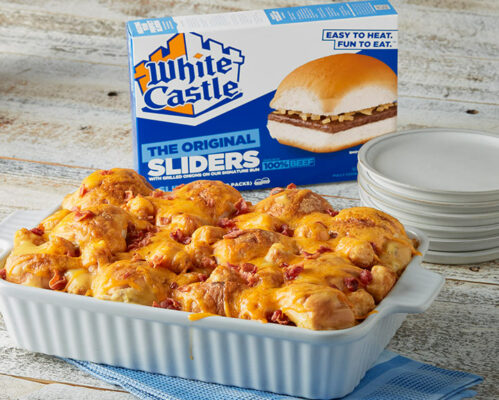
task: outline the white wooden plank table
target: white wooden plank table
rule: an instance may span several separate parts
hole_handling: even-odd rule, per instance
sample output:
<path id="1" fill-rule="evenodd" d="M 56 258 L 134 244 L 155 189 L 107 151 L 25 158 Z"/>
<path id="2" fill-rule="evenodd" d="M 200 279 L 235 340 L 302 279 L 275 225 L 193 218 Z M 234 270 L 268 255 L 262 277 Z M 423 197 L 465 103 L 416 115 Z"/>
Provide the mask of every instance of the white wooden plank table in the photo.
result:
<path id="1" fill-rule="evenodd" d="M 132 167 L 125 20 L 143 17 L 218 12 L 317 3 L 322 0 L 287 1 L 283 0 L 158 0 L 153 2 L 126 0 L 0 0 L 0 220 L 15 210 L 47 208 L 58 202 L 64 194 L 75 189 L 81 179 L 95 168 Z M 495 0 L 392 0 L 400 15 L 399 92 L 399 125 L 400 129 L 429 126 L 468 128 L 499 132 L 499 2 Z M 457 266 L 424 264 L 447 278 L 442 293 L 426 313 L 408 317 L 388 347 L 411 358 L 443 367 L 477 373 L 485 377 L 485 382 L 479 386 L 477 399 L 499 399 L 499 261 L 481 264 Z M 134 399 L 131 395 L 86 374 L 56 358 L 23 350 L 14 346 L 0 317 L 0 399 Z M 315 186 L 314 190 L 327 195 L 336 208 L 358 205 L 359 201 L 355 182 Z M 248 199 L 254 201 L 266 195 L 263 191 L 245 192 Z"/>

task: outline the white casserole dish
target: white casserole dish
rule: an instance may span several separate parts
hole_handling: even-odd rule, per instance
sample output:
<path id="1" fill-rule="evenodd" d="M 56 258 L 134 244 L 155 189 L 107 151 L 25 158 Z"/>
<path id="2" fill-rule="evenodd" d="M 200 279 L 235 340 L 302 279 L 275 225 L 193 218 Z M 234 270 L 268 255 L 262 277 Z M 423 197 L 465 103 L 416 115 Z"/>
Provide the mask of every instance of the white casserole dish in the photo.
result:
<path id="1" fill-rule="evenodd" d="M 9 333 L 17 345 L 31 351 L 187 378 L 316 399 L 330 399 L 344 396 L 352 391 L 388 344 L 408 313 L 419 313 L 426 310 L 438 294 L 444 282 L 444 277 L 421 267 L 421 256 L 415 256 L 391 292 L 364 322 L 349 329 L 334 331 L 313 331 L 301 328 L 222 317 L 210 317 L 195 321 L 187 319 L 190 313 L 108 301 L 14 284 L 0 279 L 0 307 Z M 16 212 L 0 224 L 0 266 L 11 250 L 13 233 L 19 228 L 35 226 L 41 219 L 50 214 L 52 210 L 36 212 Z M 419 251 L 424 254 L 428 247 L 428 239 L 419 231 L 408 227 L 407 233 L 420 241 Z"/>

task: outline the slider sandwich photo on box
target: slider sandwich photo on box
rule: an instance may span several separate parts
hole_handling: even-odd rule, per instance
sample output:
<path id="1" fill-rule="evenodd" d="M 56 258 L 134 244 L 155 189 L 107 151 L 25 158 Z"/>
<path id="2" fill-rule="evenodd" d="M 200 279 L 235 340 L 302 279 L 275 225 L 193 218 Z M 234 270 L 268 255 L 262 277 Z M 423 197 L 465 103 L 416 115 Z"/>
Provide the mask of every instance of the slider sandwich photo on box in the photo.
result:
<path id="1" fill-rule="evenodd" d="M 361 144 L 374 137 L 396 131 L 397 99 L 397 76 L 389 66 L 374 57 L 358 54 L 337 54 L 311 61 L 293 71 L 280 83 L 270 104 L 275 110 L 269 116 L 268 129 L 271 136 L 283 144 L 318 153 L 331 153 Z"/>

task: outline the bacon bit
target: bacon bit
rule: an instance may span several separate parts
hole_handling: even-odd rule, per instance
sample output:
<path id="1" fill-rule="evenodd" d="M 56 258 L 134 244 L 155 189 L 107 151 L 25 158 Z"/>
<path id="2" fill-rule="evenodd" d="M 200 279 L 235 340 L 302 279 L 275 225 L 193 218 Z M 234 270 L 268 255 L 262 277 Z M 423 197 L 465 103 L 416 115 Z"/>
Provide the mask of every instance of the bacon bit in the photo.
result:
<path id="1" fill-rule="evenodd" d="M 284 262 L 282 263 L 281 263 L 279 267 L 281 268 L 285 268 L 289 267 L 289 264 Z"/>
<path id="2" fill-rule="evenodd" d="M 82 197 L 88 192 L 88 190 L 86 186 L 84 185 L 86 184 L 82 184 L 80 187 L 79 192 L 79 196 Z"/>
<path id="3" fill-rule="evenodd" d="M 255 264 L 249 263 L 244 263 L 240 265 L 235 265 L 227 262 L 227 266 L 237 271 L 241 277 L 245 280 L 248 286 L 251 287 L 255 286 L 259 282 L 259 278 L 257 274 L 257 268 Z"/>
<path id="4" fill-rule="evenodd" d="M 128 279 L 132 274 L 132 272 L 130 271 L 126 271 L 123 275 L 123 279 Z"/>
<path id="5" fill-rule="evenodd" d="M 31 230 L 29 231 L 38 236 L 42 236 L 44 233 L 44 227 L 39 225 L 40 226 L 30 229 Z"/>
<path id="6" fill-rule="evenodd" d="M 0 279 L 6 280 L 7 274 L 5 269 L 1 269 L 0 272 Z"/>
<path id="7" fill-rule="evenodd" d="M 287 268 L 285 268 L 284 276 L 285 280 L 290 281 L 295 279 L 304 269 L 303 265 L 294 265 Z"/>
<path id="8" fill-rule="evenodd" d="M 167 225 L 171 223 L 171 216 L 167 217 L 160 217 L 159 220 L 160 225 Z"/>
<path id="9" fill-rule="evenodd" d="M 185 186 L 185 184 L 181 184 L 177 186 L 173 189 L 175 191 Z"/>
<path id="10" fill-rule="evenodd" d="M 192 287 L 188 285 L 184 285 L 179 287 L 178 288 L 177 290 L 181 292 L 190 292 L 192 289 Z"/>
<path id="11" fill-rule="evenodd" d="M 171 266 L 171 262 L 166 256 L 162 255 L 155 255 L 150 261 L 149 259 L 149 264 L 154 268 L 168 268 Z"/>
<path id="12" fill-rule="evenodd" d="M 113 171 L 109 170 L 101 170 L 100 173 L 102 175 L 109 175 L 113 173 Z"/>
<path id="13" fill-rule="evenodd" d="M 131 190 L 127 190 L 123 193 L 125 193 L 124 201 L 127 202 L 135 197 L 135 196 Z"/>
<path id="14" fill-rule="evenodd" d="M 332 217 L 334 217 L 339 214 L 339 211 L 336 211 L 330 208 L 328 208 L 327 210 L 326 208 L 326 213 L 330 215 Z"/>
<path id="15" fill-rule="evenodd" d="M 66 251 L 66 256 L 71 257 L 79 257 L 81 256 L 81 252 L 79 248 L 73 248 Z"/>
<path id="16" fill-rule="evenodd" d="M 154 268 L 160 266 L 164 261 L 166 257 L 163 255 L 155 255 L 150 261 L 151 264 Z"/>
<path id="17" fill-rule="evenodd" d="M 201 261 L 201 266 L 204 268 L 215 268 L 216 266 L 216 261 L 213 259 L 209 257 L 203 257 Z"/>
<path id="18" fill-rule="evenodd" d="M 178 288 L 178 283 L 176 282 L 171 282 L 169 286 L 170 286 L 170 289 L 174 290 Z"/>
<path id="19" fill-rule="evenodd" d="M 227 262 L 227 266 L 230 268 L 237 270 L 239 270 L 239 266 L 231 263 Z"/>
<path id="20" fill-rule="evenodd" d="M 289 320 L 289 318 L 281 311 L 283 310 L 275 310 L 268 318 L 269 322 L 284 325 L 289 325 L 293 323 Z"/>
<path id="21" fill-rule="evenodd" d="M 163 190 L 157 189 L 152 192 L 152 197 L 155 198 L 160 198 L 168 200 L 172 200 L 175 198 L 171 193 L 162 191 Z"/>
<path id="22" fill-rule="evenodd" d="M 302 250 L 301 253 L 305 258 L 310 259 L 314 259 L 318 258 L 321 254 L 326 252 L 330 252 L 333 251 L 329 248 L 321 245 L 314 253 L 310 253 L 306 251 Z"/>
<path id="23" fill-rule="evenodd" d="M 208 279 L 208 275 L 203 273 L 199 273 L 197 276 L 199 280 L 200 281 L 204 282 L 205 281 Z"/>
<path id="24" fill-rule="evenodd" d="M 249 207 L 247 202 L 242 198 L 241 198 L 234 204 L 236 211 L 235 215 L 237 216 L 238 215 L 245 214 L 249 212 Z"/>
<path id="25" fill-rule="evenodd" d="M 331 286 L 329 287 L 339 290 L 339 288 L 334 284 L 332 283 L 328 285 Z"/>
<path id="26" fill-rule="evenodd" d="M 129 225 L 128 230 L 127 239 L 126 237 L 127 245 L 127 251 L 135 250 L 142 247 L 146 246 L 151 243 L 151 238 L 157 230 L 155 227 L 147 230 L 136 230 L 135 225 Z"/>
<path id="27" fill-rule="evenodd" d="M 176 241 L 182 244 L 186 245 L 190 243 L 192 239 L 191 238 L 191 237 L 186 235 L 179 229 L 178 228 L 175 232 L 171 232 L 170 235 L 170 237 Z"/>
<path id="28" fill-rule="evenodd" d="M 292 183 L 291 183 L 287 185 L 286 189 L 295 189 L 297 187 L 296 184 Z"/>
<path id="29" fill-rule="evenodd" d="M 357 290 L 359 285 L 358 286 L 358 282 L 355 278 L 351 277 L 345 277 L 343 280 L 345 285 L 349 291 L 353 292 Z"/>
<path id="30" fill-rule="evenodd" d="M 289 227 L 287 224 L 283 224 L 280 228 L 279 234 L 280 233 L 287 236 L 292 237 L 294 233 L 295 232 L 291 229 Z"/>
<path id="31" fill-rule="evenodd" d="M 257 266 L 251 263 L 243 263 L 240 267 L 241 271 L 247 273 L 255 274 L 257 271 Z"/>
<path id="32" fill-rule="evenodd" d="M 333 239 L 337 237 L 338 235 L 338 233 L 336 232 L 329 232 L 329 235 L 331 239 Z"/>
<path id="33" fill-rule="evenodd" d="M 60 271 L 56 270 L 53 275 L 49 282 L 49 288 L 53 290 L 62 290 L 66 287 L 67 281 L 67 279 L 62 275 Z"/>
<path id="34" fill-rule="evenodd" d="M 300 252 L 305 258 L 310 259 L 314 259 L 316 258 L 321 254 L 317 253 L 311 253 L 304 250 L 300 250 L 302 251 Z"/>
<path id="35" fill-rule="evenodd" d="M 153 301 L 152 306 L 155 307 L 159 308 L 177 310 L 181 310 L 181 306 L 179 302 L 171 298 L 166 298 L 166 299 L 158 303 L 155 301 Z"/>
<path id="36" fill-rule="evenodd" d="M 78 209 L 77 208 L 74 212 L 74 220 L 77 221 L 81 221 L 85 219 L 94 217 L 96 214 L 89 210 L 86 210 L 82 211 Z"/>
<path id="37" fill-rule="evenodd" d="M 245 231 L 240 229 L 236 229 L 224 235 L 223 236 L 224 239 L 233 239 L 238 237 L 245 233 Z"/>
<path id="38" fill-rule="evenodd" d="M 254 275 L 250 275 L 246 277 L 246 280 L 249 287 L 253 287 L 259 282 L 259 278 L 255 273 Z"/>
<path id="39" fill-rule="evenodd" d="M 270 192 L 270 194 L 271 196 L 282 192 L 284 191 L 284 189 L 280 187 L 277 187 L 273 188 Z"/>
<path id="40" fill-rule="evenodd" d="M 222 228 L 228 228 L 230 229 L 235 227 L 236 225 L 236 223 L 232 220 L 228 218 L 221 218 L 218 222 L 218 226 Z"/>
<path id="41" fill-rule="evenodd" d="M 372 282 L 373 278 L 371 271 L 367 270 L 363 270 L 360 274 L 359 281 L 365 286 L 369 285 Z"/>

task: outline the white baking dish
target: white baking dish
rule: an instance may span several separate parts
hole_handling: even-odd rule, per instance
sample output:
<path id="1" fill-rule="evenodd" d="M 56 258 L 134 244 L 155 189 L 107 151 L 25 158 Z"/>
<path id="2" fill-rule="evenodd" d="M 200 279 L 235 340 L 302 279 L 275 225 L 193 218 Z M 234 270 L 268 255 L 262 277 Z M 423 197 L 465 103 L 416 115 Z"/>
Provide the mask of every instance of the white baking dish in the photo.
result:
<path id="1" fill-rule="evenodd" d="M 365 321 L 352 328 L 336 331 L 313 331 L 300 328 L 222 317 L 210 317 L 195 321 L 187 319 L 190 313 L 108 301 L 19 285 L 0 280 L 0 308 L 10 335 L 18 345 L 31 351 L 188 378 L 309 398 L 326 399 L 341 397 L 352 391 L 389 342 L 408 313 L 420 313 L 427 309 L 438 294 L 444 282 L 443 277 L 421 267 L 421 256 L 416 256 L 411 262 L 391 292 Z M 11 248 L 12 235 L 17 228 L 34 226 L 50 212 L 14 213 L 0 225 L 0 264 L 4 261 Z M 422 233 L 414 229 L 408 229 L 408 233 L 420 241 L 419 252 L 425 253 L 429 243 Z"/>

